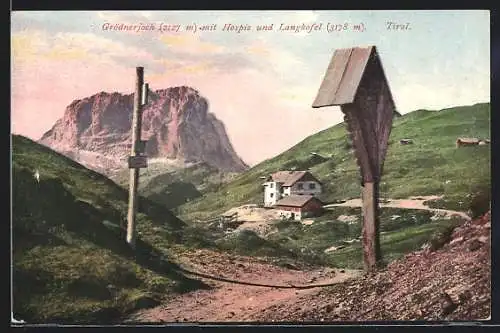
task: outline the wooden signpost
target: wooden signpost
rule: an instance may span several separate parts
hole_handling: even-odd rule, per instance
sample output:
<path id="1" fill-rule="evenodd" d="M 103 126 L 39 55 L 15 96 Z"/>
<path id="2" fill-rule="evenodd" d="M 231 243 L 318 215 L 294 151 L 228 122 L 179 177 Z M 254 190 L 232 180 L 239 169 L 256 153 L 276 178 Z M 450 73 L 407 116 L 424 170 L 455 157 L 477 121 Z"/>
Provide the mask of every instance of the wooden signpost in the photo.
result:
<path id="1" fill-rule="evenodd" d="M 148 96 L 148 85 L 144 83 L 144 71 L 143 67 L 136 67 L 136 81 L 134 99 L 134 105 L 132 125 L 132 138 L 131 153 L 128 160 L 128 166 L 130 170 L 129 195 L 129 201 L 127 221 L 127 236 L 126 241 L 131 247 L 135 247 L 136 232 L 135 227 L 135 222 L 138 202 L 137 191 L 139 183 L 139 169 L 147 167 L 147 158 L 144 154 L 145 148 L 145 141 L 141 141 L 142 115 L 142 106 L 147 104 Z"/>
<path id="2" fill-rule="evenodd" d="M 140 156 L 129 156 L 128 161 L 128 166 L 130 169 L 134 169 L 147 168 L 147 158 L 146 156 L 142 156 L 138 155 Z"/>
<path id="3" fill-rule="evenodd" d="M 373 271 L 381 261 L 379 234 L 379 184 L 388 145 L 388 141 L 392 126 L 392 118 L 397 112 L 381 62 L 375 46 L 363 48 L 352 48 L 336 50 L 330 63 L 312 107 L 315 108 L 339 105 L 344 115 L 344 119 L 354 148 L 356 160 L 360 168 L 362 191 L 361 195 L 363 203 L 362 207 L 363 225 L 362 230 L 364 265 L 366 271 Z"/>

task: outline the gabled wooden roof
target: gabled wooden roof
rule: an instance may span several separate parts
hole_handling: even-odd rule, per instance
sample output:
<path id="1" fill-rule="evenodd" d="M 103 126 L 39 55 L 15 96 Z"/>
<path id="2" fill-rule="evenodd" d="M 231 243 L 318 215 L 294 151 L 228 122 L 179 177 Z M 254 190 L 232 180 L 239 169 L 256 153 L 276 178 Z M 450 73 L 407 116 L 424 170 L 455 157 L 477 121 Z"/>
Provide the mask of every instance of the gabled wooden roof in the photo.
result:
<path id="1" fill-rule="evenodd" d="M 302 207 L 308 202 L 313 199 L 317 200 L 321 202 L 320 200 L 315 197 L 311 195 L 289 195 L 291 196 L 286 196 L 280 200 L 276 203 L 276 206 L 285 206 L 298 207 Z"/>
<path id="2" fill-rule="evenodd" d="M 314 100 L 313 107 L 331 106 L 352 103 L 353 101 L 369 58 L 375 47 L 371 46 L 366 48 L 359 47 L 335 50 L 334 54 L 326 72 L 315 101 Z"/>
<path id="3" fill-rule="evenodd" d="M 383 71 L 381 63 L 375 46 L 370 46 L 366 47 L 357 47 L 335 50 L 334 54 L 328 67 L 317 95 L 312 107 L 317 108 L 327 106 L 335 106 L 353 103 L 355 99 L 364 74 L 368 66 L 378 66 Z M 395 115 L 400 116 L 399 112 L 394 110 Z"/>
<path id="4" fill-rule="evenodd" d="M 277 182 L 282 183 L 284 187 L 285 186 L 291 186 L 301 178 L 305 175 L 306 171 L 280 171 L 273 173 L 271 176 L 271 180 Z"/>
<path id="5" fill-rule="evenodd" d="M 292 186 L 306 175 L 308 174 L 311 178 L 316 180 L 317 182 L 321 184 L 321 182 L 314 177 L 310 172 L 306 171 L 279 171 L 270 175 L 269 180 L 280 183 L 282 183 L 282 186 Z"/>

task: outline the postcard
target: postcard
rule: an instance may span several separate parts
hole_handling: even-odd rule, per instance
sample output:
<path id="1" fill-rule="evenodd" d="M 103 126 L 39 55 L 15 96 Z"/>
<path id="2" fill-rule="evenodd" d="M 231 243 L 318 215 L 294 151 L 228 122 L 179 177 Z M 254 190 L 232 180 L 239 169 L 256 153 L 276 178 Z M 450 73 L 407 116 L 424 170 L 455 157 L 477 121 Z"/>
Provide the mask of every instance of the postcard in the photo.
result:
<path id="1" fill-rule="evenodd" d="M 377 321 L 448 322 L 488 321 L 491 308 L 490 12 L 485 10 L 343 11 L 254 11 L 12 11 L 11 18 L 12 324 L 117 324 L 297 323 L 352 324 Z"/>

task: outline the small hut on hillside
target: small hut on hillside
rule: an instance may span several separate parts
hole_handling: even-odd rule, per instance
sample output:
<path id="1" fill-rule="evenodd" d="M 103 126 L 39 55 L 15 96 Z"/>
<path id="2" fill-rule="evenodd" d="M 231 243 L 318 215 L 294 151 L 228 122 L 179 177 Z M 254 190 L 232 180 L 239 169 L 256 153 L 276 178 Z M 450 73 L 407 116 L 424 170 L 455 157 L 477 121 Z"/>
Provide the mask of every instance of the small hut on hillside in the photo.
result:
<path id="1" fill-rule="evenodd" d="M 317 198 L 312 195 L 291 195 L 283 198 L 276 203 L 275 208 L 280 211 L 282 217 L 294 220 L 300 221 L 302 218 L 316 216 L 320 215 L 323 211 L 323 203 Z"/>
<path id="2" fill-rule="evenodd" d="M 458 148 L 464 146 L 468 146 L 479 145 L 480 141 L 482 141 L 477 138 L 457 138 L 456 143 L 456 147 Z"/>

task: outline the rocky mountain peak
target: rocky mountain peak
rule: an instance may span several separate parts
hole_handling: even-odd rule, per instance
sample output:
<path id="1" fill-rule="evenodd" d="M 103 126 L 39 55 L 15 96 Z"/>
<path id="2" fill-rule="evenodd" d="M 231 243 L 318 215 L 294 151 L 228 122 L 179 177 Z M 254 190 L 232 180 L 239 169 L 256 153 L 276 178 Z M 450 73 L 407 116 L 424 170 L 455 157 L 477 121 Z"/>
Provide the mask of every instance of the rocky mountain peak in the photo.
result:
<path id="1" fill-rule="evenodd" d="M 243 171 L 248 167 L 235 152 L 223 124 L 214 114 L 209 112 L 209 103 L 196 89 L 185 86 L 149 91 L 149 104 L 142 109 L 142 139 L 147 141 L 146 152 L 150 158 L 161 157 L 192 162 L 205 162 L 224 171 Z M 102 91 L 89 97 L 74 101 L 68 105 L 62 118 L 57 121 L 53 127 L 42 136 L 39 142 L 69 156 L 87 166 L 103 172 L 125 166 L 126 160 L 130 150 L 133 103 L 133 94 L 110 93 Z"/>

